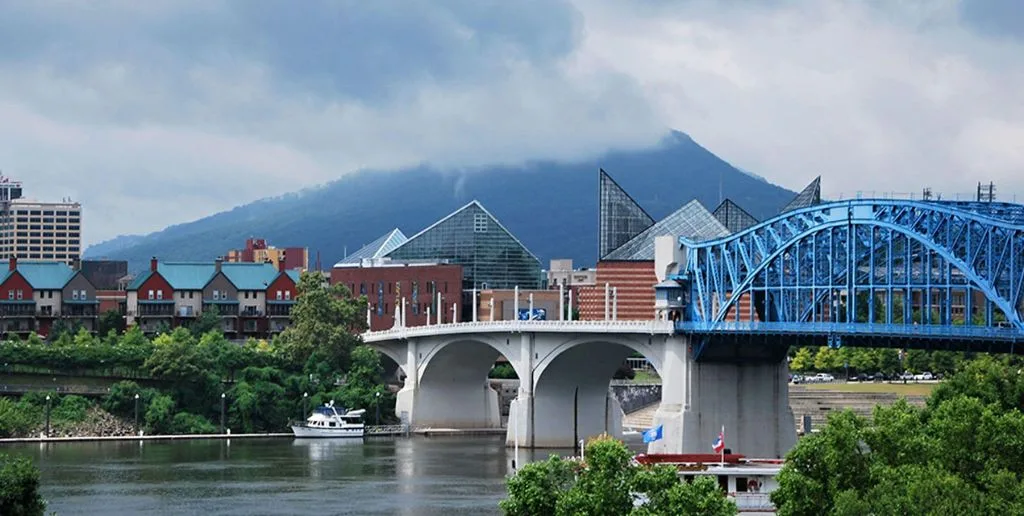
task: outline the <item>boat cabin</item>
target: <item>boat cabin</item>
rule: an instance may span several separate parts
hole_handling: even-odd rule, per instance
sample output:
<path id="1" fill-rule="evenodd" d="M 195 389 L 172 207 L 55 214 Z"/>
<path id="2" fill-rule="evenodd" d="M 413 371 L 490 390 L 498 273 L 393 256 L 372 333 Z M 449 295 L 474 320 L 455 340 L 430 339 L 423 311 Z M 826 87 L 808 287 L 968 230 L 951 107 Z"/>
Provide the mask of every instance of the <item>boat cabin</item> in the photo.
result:
<path id="1" fill-rule="evenodd" d="M 770 499 L 770 493 L 778 487 L 777 476 L 784 462 L 778 459 L 749 459 L 742 455 L 728 453 L 723 456 L 718 454 L 641 454 L 636 457 L 637 462 L 648 465 L 663 464 L 675 466 L 682 481 L 691 483 L 698 475 L 714 477 L 727 496 L 736 502 L 740 515 L 772 513 L 775 509 Z"/>

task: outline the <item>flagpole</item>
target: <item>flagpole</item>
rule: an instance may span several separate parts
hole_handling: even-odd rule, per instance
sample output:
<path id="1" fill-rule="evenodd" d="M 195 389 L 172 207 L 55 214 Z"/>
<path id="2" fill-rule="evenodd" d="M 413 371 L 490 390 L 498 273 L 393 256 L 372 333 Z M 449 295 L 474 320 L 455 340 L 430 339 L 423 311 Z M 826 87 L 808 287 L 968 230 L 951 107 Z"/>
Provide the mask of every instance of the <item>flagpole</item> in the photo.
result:
<path id="1" fill-rule="evenodd" d="M 725 441 L 725 427 L 723 424 L 721 434 L 722 441 L 721 458 L 721 466 L 724 467 L 724 463 Z"/>

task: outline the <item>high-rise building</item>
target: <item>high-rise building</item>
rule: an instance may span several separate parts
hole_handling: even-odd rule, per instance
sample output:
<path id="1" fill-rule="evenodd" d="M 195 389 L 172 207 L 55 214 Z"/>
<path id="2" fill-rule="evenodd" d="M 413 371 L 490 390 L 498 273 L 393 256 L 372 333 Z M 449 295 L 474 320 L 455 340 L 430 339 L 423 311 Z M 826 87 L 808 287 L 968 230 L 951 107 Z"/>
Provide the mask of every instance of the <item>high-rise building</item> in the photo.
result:
<path id="1" fill-rule="evenodd" d="M 0 259 L 7 259 L 13 257 L 30 260 L 55 261 L 71 264 L 81 257 L 81 243 L 82 211 L 80 204 L 66 199 L 60 202 L 41 202 L 23 198 L 22 184 L 0 175 Z"/>

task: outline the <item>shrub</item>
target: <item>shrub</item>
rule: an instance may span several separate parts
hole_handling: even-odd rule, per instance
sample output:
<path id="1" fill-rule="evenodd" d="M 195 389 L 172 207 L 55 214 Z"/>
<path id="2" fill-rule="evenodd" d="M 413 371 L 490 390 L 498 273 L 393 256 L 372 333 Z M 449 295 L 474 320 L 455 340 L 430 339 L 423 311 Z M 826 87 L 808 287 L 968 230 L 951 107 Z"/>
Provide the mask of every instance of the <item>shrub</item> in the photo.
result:
<path id="1" fill-rule="evenodd" d="M 62 398 L 59 404 L 53 410 L 51 416 L 55 420 L 70 422 L 80 422 L 86 419 L 88 409 L 93 405 L 90 401 L 80 396 L 74 395 L 69 395 Z"/>
<path id="2" fill-rule="evenodd" d="M 13 458 L 6 455 L 0 455 L 0 514 L 7 516 L 38 516 L 44 514 L 46 504 L 38 492 L 39 484 L 39 471 L 27 458 Z"/>
<path id="3" fill-rule="evenodd" d="M 489 373 L 489 378 L 498 379 L 517 379 L 518 376 L 514 368 L 509 364 L 496 364 Z"/>
<path id="4" fill-rule="evenodd" d="M 38 414 L 34 407 L 14 401 L 9 398 L 0 398 L 0 437 L 6 438 L 11 437 L 24 436 L 32 432 L 38 424 Z"/>
<path id="5" fill-rule="evenodd" d="M 204 417 L 186 412 L 180 412 L 174 416 L 172 423 L 172 429 L 175 434 L 211 434 L 218 433 L 218 427 Z"/>

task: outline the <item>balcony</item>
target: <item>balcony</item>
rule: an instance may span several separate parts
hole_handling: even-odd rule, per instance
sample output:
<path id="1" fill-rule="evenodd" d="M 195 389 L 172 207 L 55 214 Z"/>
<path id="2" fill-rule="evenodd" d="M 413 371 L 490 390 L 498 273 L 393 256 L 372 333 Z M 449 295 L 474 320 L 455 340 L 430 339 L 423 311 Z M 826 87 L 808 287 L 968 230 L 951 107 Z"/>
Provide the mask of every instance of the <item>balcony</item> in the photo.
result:
<path id="1" fill-rule="evenodd" d="M 173 317 L 175 314 L 174 305 L 174 301 L 170 300 L 164 301 L 159 301 L 147 300 L 138 302 L 138 317 Z"/>
<path id="2" fill-rule="evenodd" d="M 247 318 L 256 318 L 264 316 L 264 312 L 256 307 L 254 306 L 246 306 L 245 309 L 240 311 L 240 317 Z"/>
<path id="3" fill-rule="evenodd" d="M 202 309 L 204 313 L 214 309 L 216 309 L 221 316 L 226 317 L 237 317 L 239 313 L 239 305 L 237 301 L 220 301 L 204 300 L 203 302 Z"/>
<path id="4" fill-rule="evenodd" d="M 267 310 L 268 316 L 272 318 L 281 317 L 290 317 L 290 314 L 294 301 L 267 301 Z"/>
<path id="5" fill-rule="evenodd" d="M 61 311 L 61 315 L 65 317 L 78 318 L 85 318 L 96 317 L 98 314 L 98 302 L 94 301 L 64 301 Z"/>
<path id="6" fill-rule="evenodd" d="M 34 318 L 36 315 L 36 302 L 31 300 L 25 301 L 18 301 L 4 300 L 0 302 L 0 317 L 7 318 Z"/>

